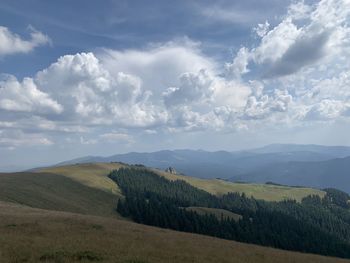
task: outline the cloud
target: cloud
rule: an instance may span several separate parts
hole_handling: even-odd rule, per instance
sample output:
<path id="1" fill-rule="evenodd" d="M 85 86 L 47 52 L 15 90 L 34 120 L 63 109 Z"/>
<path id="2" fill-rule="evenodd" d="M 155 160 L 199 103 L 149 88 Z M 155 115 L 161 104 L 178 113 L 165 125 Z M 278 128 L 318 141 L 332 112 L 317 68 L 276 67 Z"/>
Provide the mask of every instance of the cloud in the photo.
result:
<path id="1" fill-rule="evenodd" d="M 27 40 L 22 39 L 18 34 L 13 33 L 6 27 L 0 25 L 0 56 L 3 56 L 18 53 L 27 53 L 31 51 L 36 47 L 48 44 L 51 42 L 50 38 L 34 28 L 30 26 L 27 28 L 29 29 L 31 38 Z"/>
<path id="2" fill-rule="evenodd" d="M 20 130 L 12 130 L 10 131 L 0 130 L 0 147 L 8 148 L 12 149 L 16 147 L 25 146 L 46 146 L 51 145 L 54 143 L 48 138 L 47 138 L 42 134 L 32 134 L 24 133 Z"/>
<path id="3" fill-rule="evenodd" d="M 322 58 L 326 54 L 325 47 L 330 37 L 330 31 L 323 31 L 312 36 L 308 35 L 303 35 L 298 38 L 293 45 L 292 44 L 279 60 L 272 64 L 267 73 L 265 73 L 265 77 L 272 77 L 289 75 L 297 72 L 306 65 L 310 65 L 316 62 Z"/>
<path id="4" fill-rule="evenodd" d="M 270 96 L 266 94 L 258 96 L 250 96 L 246 105 L 242 119 L 263 119 L 269 116 L 274 112 L 287 112 L 289 105 L 292 101 L 292 96 L 285 90 L 275 90 L 274 93 Z"/>
<path id="5" fill-rule="evenodd" d="M 65 115 L 60 117 L 67 120 L 80 120 L 88 124 L 117 124 L 128 127 L 141 127 L 154 125 L 158 122 L 162 122 L 165 117 L 163 112 L 153 105 L 150 101 L 151 92 L 141 89 L 142 82 L 139 77 L 121 72 L 114 74 L 110 73 L 100 62 L 93 53 L 82 53 L 74 55 L 67 55 L 60 58 L 48 68 L 38 73 L 35 80 L 41 88 L 57 99 L 65 108 Z"/>
<path id="6" fill-rule="evenodd" d="M 15 112 L 29 112 L 40 115 L 57 114 L 61 113 L 63 111 L 63 107 L 56 101 L 51 98 L 48 94 L 43 92 L 39 90 L 34 82 L 32 78 L 24 78 L 22 82 L 18 82 L 18 80 L 11 76 L 9 76 L 3 80 L 0 80 L 0 110 L 10 111 Z"/>
<path id="7" fill-rule="evenodd" d="M 261 38 L 265 36 L 269 30 L 270 25 L 268 21 L 265 21 L 265 23 L 259 23 L 255 28 L 254 26 L 253 30 L 257 35 L 257 36 L 261 37 Z"/>
<path id="8" fill-rule="evenodd" d="M 350 31 L 347 22 L 350 17 L 350 3 L 346 0 L 323 0 L 314 5 L 308 5 L 301 1 L 295 2 L 289 6 L 287 14 L 279 24 L 269 30 L 268 23 L 258 25 L 254 30 L 261 38 L 260 42 L 256 47 L 249 49 L 244 47 L 240 49 L 230 67 L 232 72 L 243 74 L 250 72 L 246 65 L 252 60 L 258 68 L 260 67 L 263 77 L 268 78 L 287 76 L 299 72 L 303 67 L 312 66 L 338 53 L 340 49 L 344 48 L 350 35 Z M 244 49 L 244 56 L 241 55 Z M 236 61 L 243 61 L 240 64 Z"/>
<path id="9" fill-rule="evenodd" d="M 242 47 L 238 52 L 232 63 L 227 63 L 225 64 L 225 68 L 228 74 L 228 76 L 235 78 L 240 78 L 240 76 L 249 72 L 248 66 L 249 62 L 251 59 L 251 54 L 249 50 L 245 47 Z"/>
<path id="10" fill-rule="evenodd" d="M 150 45 L 144 49 L 140 50 L 113 50 L 107 49 L 95 54 L 107 70 L 113 75 L 122 72 L 136 76 L 141 79 L 144 86 L 154 94 L 152 95 L 160 98 L 163 91 L 164 87 L 175 86 L 179 84 L 179 76 L 187 72 L 199 72 L 202 68 L 211 71 L 215 71 L 218 66 L 214 60 L 203 54 L 200 48 L 200 43 L 194 42 L 187 38 L 183 38 L 172 41 L 166 43 Z"/>
<path id="11" fill-rule="evenodd" d="M 49 66 L 30 77 L 19 80 L 10 76 L 0 81 L 0 126 L 3 131 L 19 130 L 23 133 L 36 138 L 46 134 L 57 136 L 63 133 L 76 133 L 80 144 L 115 143 L 128 144 L 138 140 L 135 134 L 141 134 L 149 138 L 176 132 L 199 131 L 209 132 L 214 131 L 226 132 L 249 131 L 257 127 L 301 126 L 309 122 L 321 122 L 349 118 L 350 85 L 349 43 L 350 31 L 346 22 L 350 12 L 346 1 L 324 0 L 312 5 L 307 5 L 303 2 L 294 2 L 280 22 L 271 27 L 267 21 L 254 29 L 258 36 L 254 38 L 255 44 L 251 47 L 242 46 L 230 63 L 218 62 L 203 53 L 201 44 L 185 38 L 163 43 L 152 43 L 141 49 L 130 49 L 122 50 L 100 49 L 96 52 L 80 53 L 62 56 Z M 14 140 L 7 139 L 7 144 L 22 145 Z"/>
<path id="12" fill-rule="evenodd" d="M 304 120 L 320 120 L 324 121 L 329 120 L 333 120 L 338 118 L 344 114 L 349 114 L 350 107 L 350 103 L 345 103 L 342 101 L 335 100 L 331 100 L 325 99 L 327 100 L 323 100 L 316 104 L 311 106 L 306 112 L 305 117 L 304 115 Z"/>
<path id="13" fill-rule="evenodd" d="M 170 87 L 163 93 L 165 104 L 169 107 L 181 104 L 185 104 L 204 103 L 208 102 L 211 98 L 213 94 L 214 90 L 212 84 L 213 80 L 206 71 L 203 69 L 196 73 L 190 73 L 192 72 L 183 73 L 179 78 L 180 83 L 179 87 Z"/>

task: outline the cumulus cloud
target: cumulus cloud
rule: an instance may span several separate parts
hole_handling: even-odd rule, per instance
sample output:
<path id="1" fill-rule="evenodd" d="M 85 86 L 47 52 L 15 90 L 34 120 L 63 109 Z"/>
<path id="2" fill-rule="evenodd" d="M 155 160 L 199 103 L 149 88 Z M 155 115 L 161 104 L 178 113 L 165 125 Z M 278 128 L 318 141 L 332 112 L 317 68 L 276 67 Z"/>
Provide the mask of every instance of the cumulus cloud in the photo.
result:
<path id="1" fill-rule="evenodd" d="M 122 72 L 118 72 L 114 75 L 105 69 L 93 53 L 82 53 L 80 54 L 63 56 L 54 63 L 48 68 L 38 73 L 35 79 L 39 86 L 49 94 L 57 99 L 62 104 L 65 109 L 63 119 L 80 119 L 85 122 L 99 124 L 112 124 L 114 123 L 128 127 L 137 126 L 141 127 L 154 125 L 158 122 L 162 122 L 165 117 L 164 113 L 156 108 L 150 101 L 151 93 L 141 88 L 141 80 L 136 76 L 128 74 Z"/>
<path id="2" fill-rule="evenodd" d="M 292 97 L 287 90 L 275 90 L 273 94 L 269 96 L 267 94 L 255 96 L 250 96 L 246 105 L 244 112 L 243 118 L 248 119 L 262 119 L 266 117 L 272 113 L 270 112 L 286 112 L 290 103 L 292 102 Z"/>
<path id="3" fill-rule="evenodd" d="M 30 26 L 29 29 L 31 38 L 28 40 L 23 39 L 18 35 L 12 32 L 6 27 L 0 25 L 0 56 L 8 55 L 18 53 L 27 53 L 31 51 L 35 48 L 39 46 L 45 45 L 51 42 L 50 38 L 34 28 Z"/>
<path id="4" fill-rule="evenodd" d="M 282 122 L 292 126 L 307 122 L 330 121 L 349 116 L 350 50 L 350 30 L 347 23 L 350 12 L 348 1 L 340 0 L 323 0 L 313 5 L 308 5 L 302 1 L 293 3 L 279 24 L 272 27 L 266 22 L 257 26 L 254 30 L 258 36 L 256 45 L 251 48 L 241 46 L 231 63 L 218 63 L 201 52 L 201 45 L 186 38 L 162 44 L 152 44 L 140 50 L 100 50 L 96 53 L 81 53 L 63 56 L 49 66 L 33 76 L 19 80 L 10 76 L 0 81 L 0 129 L 5 130 L 22 130 L 31 134 L 75 132 L 81 144 L 93 144 L 104 142 L 132 143 L 136 138 L 127 133 L 142 130 L 149 135 L 167 132 L 206 130 L 225 131 L 248 130 L 258 124 L 274 126 Z M 25 145 L 7 138 L 5 144 Z"/>
<path id="5" fill-rule="evenodd" d="M 32 78 L 24 78 L 22 82 L 19 82 L 15 77 L 9 76 L 3 80 L 0 80 L 0 110 L 12 111 L 15 112 L 30 112 L 36 114 L 41 114 L 45 115 L 50 114 L 58 114 L 62 112 L 63 108 L 58 102 L 51 98 L 48 94 L 43 92 L 39 90 L 34 82 Z"/>
<path id="6" fill-rule="evenodd" d="M 343 115 L 344 114 L 349 114 L 350 105 L 349 103 L 345 103 L 342 101 L 325 99 L 314 105 L 310 106 L 306 112 L 304 119 L 305 120 L 333 120 Z"/>
<path id="7" fill-rule="evenodd" d="M 239 70 L 242 64 L 237 64 L 236 61 L 244 61 L 243 65 L 247 65 L 251 61 L 260 66 L 264 77 L 270 78 L 274 77 L 287 76 L 298 72 L 304 67 L 313 65 L 339 52 L 340 47 L 347 43 L 350 33 L 347 21 L 350 19 L 350 3 L 346 0 L 323 0 L 314 5 L 308 5 L 301 1 L 295 2 L 289 6 L 287 14 L 279 24 L 268 31 L 268 22 L 258 25 L 254 30 L 261 39 L 259 44 L 255 47 L 244 51 L 246 60 L 242 60 L 242 52 L 243 48 L 238 52 L 233 62 L 230 66 L 232 71 L 236 71 L 242 74 L 249 72 L 249 69 Z"/>
<path id="8" fill-rule="evenodd" d="M 192 41 L 187 38 L 160 44 L 151 45 L 143 50 L 104 50 L 96 55 L 107 70 L 114 75 L 120 72 L 137 76 L 142 80 L 144 87 L 153 92 L 153 96 L 160 98 L 164 88 L 179 85 L 179 76 L 187 72 L 192 72 L 196 73 L 203 69 L 210 71 L 215 71 L 218 66 L 215 61 L 201 53 L 200 44 Z"/>
<path id="9" fill-rule="evenodd" d="M 214 91 L 212 84 L 213 80 L 205 70 L 201 70 L 197 73 L 185 73 L 180 76 L 180 83 L 179 87 L 170 87 L 163 93 L 164 97 L 165 104 L 170 107 L 181 104 L 205 103 L 211 99 Z"/>

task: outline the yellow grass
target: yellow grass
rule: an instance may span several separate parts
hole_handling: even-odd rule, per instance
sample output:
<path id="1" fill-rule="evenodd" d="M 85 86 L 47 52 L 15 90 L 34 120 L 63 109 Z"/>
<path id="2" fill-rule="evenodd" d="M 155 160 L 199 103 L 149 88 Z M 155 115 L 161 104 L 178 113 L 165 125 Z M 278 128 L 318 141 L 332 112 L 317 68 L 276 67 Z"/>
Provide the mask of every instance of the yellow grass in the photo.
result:
<path id="1" fill-rule="evenodd" d="M 82 215 L 64 212 L 59 212 L 36 209 L 0 202 L 0 262 L 5 263 L 28 262 L 26 263 L 53 262 L 67 263 L 76 262 L 136 263 L 219 263 L 300 263 L 345 263 L 350 261 L 340 259 L 280 250 L 194 234 L 184 233 L 136 224 L 131 222 L 115 219 Z"/>
<path id="2" fill-rule="evenodd" d="M 151 169 L 156 173 L 169 179 L 170 180 L 183 180 L 197 188 L 201 189 L 218 196 L 225 194 L 229 192 L 234 192 L 245 193 L 248 197 L 252 197 L 268 201 L 280 201 L 288 199 L 293 199 L 299 201 L 304 197 L 311 195 L 318 195 L 322 197 L 325 195 L 325 192 L 317 189 L 307 188 L 292 187 L 271 185 L 261 184 L 252 184 L 234 183 L 222 180 L 216 179 L 201 179 L 187 176 L 170 174 L 160 170 L 156 169 Z"/>
<path id="3" fill-rule="evenodd" d="M 10 173 L 6 174 L 0 173 L 0 200 L 26 205 L 32 207 L 54 210 L 74 212 L 85 214 L 107 216 L 118 216 L 115 210 L 119 196 L 103 191 L 99 189 L 87 186 L 62 175 L 47 173 L 37 173 L 24 172 L 20 173 Z"/>
<path id="4" fill-rule="evenodd" d="M 117 163 L 89 163 L 85 164 L 77 164 L 64 166 L 44 168 L 37 171 L 40 172 L 52 173 L 62 175 L 70 178 L 84 185 L 102 190 L 106 192 L 114 194 L 120 196 L 121 192 L 117 184 L 107 177 L 107 176 L 111 171 L 116 170 L 124 165 Z"/>
<path id="5" fill-rule="evenodd" d="M 165 177 L 170 180 L 183 180 L 196 187 L 218 196 L 231 192 L 245 193 L 248 197 L 252 197 L 268 201 L 279 201 L 289 199 L 293 199 L 299 201 L 304 197 L 310 195 L 318 195 L 322 197 L 325 195 L 325 192 L 317 189 L 281 186 L 261 184 L 252 184 L 234 183 L 217 179 L 201 179 L 188 176 L 170 174 L 160 170 L 149 168 L 153 171 L 160 175 Z M 56 167 L 51 167 L 38 170 L 41 172 L 47 172 L 66 176 L 87 186 L 99 189 L 109 193 L 112 193 L 118 196 L 121 196 L 121 192 L 118 186 L 110 179 L 106 176 L 113 170 L 115 170 L 126 165 L 116 163 L 90 163 L 86 164 L 79 164 Z"/>

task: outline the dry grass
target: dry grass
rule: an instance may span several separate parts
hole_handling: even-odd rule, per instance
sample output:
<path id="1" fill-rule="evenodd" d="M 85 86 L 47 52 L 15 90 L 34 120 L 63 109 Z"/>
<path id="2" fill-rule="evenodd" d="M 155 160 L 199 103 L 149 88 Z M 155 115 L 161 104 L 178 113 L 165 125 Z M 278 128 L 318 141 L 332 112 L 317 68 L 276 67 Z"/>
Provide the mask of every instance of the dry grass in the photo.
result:
<path id="1" fill-rule="evenodd" d="M 184 263 L 188 262 L 197 263 L 210 263 L 214 262 L 223 263 L 235 262 L 240 263 L 280 262 L 287 263 L 302 263 L 350 262 L 345 260 L 314 255 L 291 252 L 230 241 L 199 235 L 179 232 L 151 227 L 114 219 L 36 209 L 0 202 L 0 263 L 6 263 L 26 262 L 30 263 L 45 262 L 102 262 L 125 263 Z"/>
<path id="2" fill-rule="evenodd" d="M 234 183 L 222 180 L 216 179 L 201 179 L 187 176 L 170 174 L 160 170 L 156 169 L 152 169 L 154 172 L 171 180 L 177 180 L 175 179 L 183 180 L 196 187 L 218 196 L 225 194 L 229 192 L 234 192 L 245 193 L 249 197 L 253 196 L 254 198 L 269 201 L 280 201 L 288 199 L 294 199 L 300 202 L 302 198 L 309 195 L 318 195 L 322 197 L 325 195 L 325 192 L 317 189 L 297 187 L 292 187 L 272 185 L 260 184 L 252 184 Z"/>
<path id="3" fill-rule="evenodd" d="M 32 207 L 47 209 L 51 210 L 66 211 L 86 214 L 106 216 L 117 216 L 115 210 L 118 198 L 117 195 L 94 188 L 86 186 L 69 178 L 65 177 L 61 175 L 41 173 L 34 173 L 25 172 L 19 173 L 0 174 L 0 200 L 26 205 Z"/>
<path id="4" fill-rule="evenodd" d="M 305 196 L 314 194 L 323 197 L 326 193 L 320 190 L 308 188 L 279 186 L 275 185 L 257 184 L 250 184 L 234 183 L 216 179 L 201 179 L 188 176 L 176 175 L 172 174 L 156 169 L 150 169 L 158 174 L 172 180 L 178 179 L 183 180 L 196 187 L 219 196 L 231 192 L 245 193 L 248 197 L 252 196 L 257 199 L 262 199 L 268 201 L 279 201 L 289 199 L 293 199 L 300 201 Z M 117 163 L 90 163 L 86 164 L 80 164 L 56 167 L 45 168 L 38 171 L 63 175 L 83 184 L 87 186 L 99 189 L 116 195 L 121 196 L 121 192 L 118 186 L 110 179 L 107 176 L 110 172 L 124 166 L 124 165 Z"/>
<path id="5" fill-rule="evenodd" d="M 110 179 L 106 176 L 112 171 L 124 166 L 118 163 L 88 163 L 86 164 L 78 164 L 63 166 L 55 167 L 51 167 L 40 169 L 36 172 L 41 172 L 57 174 L 65 176 L 70 178 L 84 185 L 102 190 L 109 193 L 115 194 L 120 196 L 121 192 L 118 186 Z"/>

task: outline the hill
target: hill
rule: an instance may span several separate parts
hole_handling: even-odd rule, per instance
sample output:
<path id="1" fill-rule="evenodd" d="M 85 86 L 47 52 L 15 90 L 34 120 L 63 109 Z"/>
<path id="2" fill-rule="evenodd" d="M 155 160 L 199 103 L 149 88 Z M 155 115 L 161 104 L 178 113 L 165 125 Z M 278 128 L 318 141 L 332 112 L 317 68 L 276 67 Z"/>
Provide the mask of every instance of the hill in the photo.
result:
<path id="1" fill-rule="evenodd" d="M 106 176 L 110 172 L 114 170 L 118 169 L 124 165 L 117 163 L 82 163 L 80 164 L 76 164 L 60 166 L 48 167 L 40 169 L 34 170 L 37 172 L 45 172 L 49 173 L 62 175 L 80 183 L 84 185 L 117 195 L 121 195 L 120 190 L 116 184 Z"/>
<path id="2" fill-rule="evenodd" d="M 179 232 L 142 225 L 126 221 L 108 218 L 82 215 L 72 213 L 51 211 L 31 208 L 23 206 L 0 202 L 0 244 L 1 262 L 26 262 L 30 263 L 45 262 L 95 262 L 132 263 L 193 262 L 202 263 L 217 262 L 228 263 L 233 262 L 246 263 L 250 262 L 265 263 L 281 262 L 290 263 L 294 262 L 313 263 L 343 263 L 350 261 L 341 259 L 291 252 L 204 236 L 200 235 Z"/>
<path id="3" fill-rule="evenodd" d="M 85 214 L 108 216 L 117 216 L 115 209 L 115 205 L 120 195 L 95 188 L 87 186 L 77 181 L 73 180 L 68 177 L 56 174 L 40 172 L 36 173 L 25 172 L 19 173 L 0 174 L 0 200 L 26 205 L 32 207 L 41 208 L 51 210 L 75 212 Z"/>
<path id="4" fill-rule="evenodd" d="M 249 184 L 235 183 L 223 180 L 215 179 L 202 179 L 188 176 L 171 174 L 161 170 L 152 168 L 148 168 L 160 175 L 172 180 L 183 180 L 197 188 L 204 190 L 215 195 L 222 195 L 231 192 L 245 193 L 247 196 L 268 201 L 278 201 L 288 199 L 294 199 L 299 201 L 304 197 L 313 194 L 324 196 L 324 192 L 320 190 L 309 188 L 301 188 L 282 186 L 259 184 Z M 44 172 L 58 174 L 62 175 L 88 186 L 101 190 L 114 193 L 120 196 L 120 190 L 116 184 L 112 180 L 107 177 L 111 170 L 117 169 L 126 165 L 115 163 L 84 163 L 82 164 L 68 165 L 56 167 L 51 167 L 37 170 L 37 172 Z"/>
<path id="5" fill-rule="evenodd" d="M 258 169 L 249 173 L 231 178 L 232 181 L 241 180 L 249 182 L 258 182 L 262 183 L 270 181 L 277 183 L 289 185 L 300 185 L 319 188 L 333 187 L 350 193 L 349 175 L 350 167 L 350 157 L 343 158 L 339 158 L 326 161 L 314 162 L 292 162 L 275 164 L 266 166 L 262 169 Z"/>
<path id="6" fill-rule="evenodd" d="M 266 184 L 258 184 L 238 183 L 230 182 L 225 180 L 217 179 L 203 179 L 187 176 L 170 174 L 160 170 L 156 169 L 150 169 L 157 174 L 165 177 L 170 180 L 183 180 L 193 186 L 215 195 L 220 196 L 227 193 L 232 192 L 244 193 L 249 197 L 253 197 L 257 199 L 261 199 L 267 201 L 278 201 L 291 199 L 299 201 L 304 197 L 311 195 L 318 195 L 322 198 L 325 194 L 324 191 L 316 189 L 303 187 L 293 187 L 276 185 Z"/>

